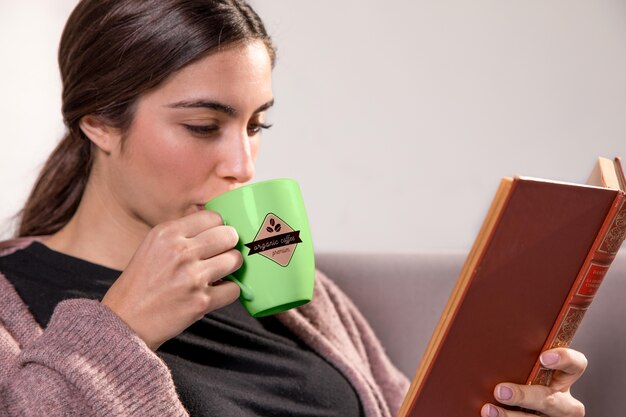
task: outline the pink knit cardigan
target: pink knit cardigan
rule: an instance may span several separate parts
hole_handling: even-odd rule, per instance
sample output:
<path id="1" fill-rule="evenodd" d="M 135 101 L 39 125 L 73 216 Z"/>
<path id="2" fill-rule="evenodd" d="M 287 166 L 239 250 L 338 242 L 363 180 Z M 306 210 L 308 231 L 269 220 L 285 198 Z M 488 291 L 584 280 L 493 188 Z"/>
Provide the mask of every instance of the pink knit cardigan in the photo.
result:
<path id="1" fill-rule="evenodd" d="M 187 412 L 177 397 L 170 372 L 162 360 L 150 350 L 137 335 L 107 307 L 96 301 L 84 299 L 67 300 L 57 306 L 45 331 L 40 327 L 10 283 L 0 273 L 0 416 L 187 416 Z M 367 417 L 391 417 L 397 413 L 408 387 L 408 380 L 391 364 L 378 340 L 361 314 L 349 299 L 326 277 L 318 271 L 313 302 L 277 316 L 281 321 L 314 350 L 339 369 L 354 387 L 361 400 Z M 0 243 L 0 257 L 31 244 L 34 238 L 22 238 Z"/>

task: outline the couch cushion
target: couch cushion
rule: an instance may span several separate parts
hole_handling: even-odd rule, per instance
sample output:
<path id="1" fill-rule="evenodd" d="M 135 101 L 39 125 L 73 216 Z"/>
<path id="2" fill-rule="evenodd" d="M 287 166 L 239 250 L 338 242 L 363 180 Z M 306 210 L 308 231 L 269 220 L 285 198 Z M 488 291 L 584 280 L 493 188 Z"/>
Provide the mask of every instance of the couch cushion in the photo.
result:
<path id="1" fill-rule="evenodd" d="M 316 256 L 317 267 L 334 280 L 352 299 L 367 318 L 381 340 L 393 362 L 409 377 L 413 376 L 432 333 L 446 304 L 466 256 L 465 252 L 445 252 L 447 253 L 390 254 L 321 253 Z M 591 308 L 584 318 L 572 343 L 572 347 L 583 352 L 589 360 L 589 366 L 585 374 L 573 389 L 574 395 L 584 402 L 589 416 L 620 416 L 626 408 L 626 397 L 621 393 L 626 385 L 626 362 L 622 352 L 626 351 L 626 303 L 622 300 L 626 294 L 626 253 L 622 253 L 614 262 L 595 298 Z"/>

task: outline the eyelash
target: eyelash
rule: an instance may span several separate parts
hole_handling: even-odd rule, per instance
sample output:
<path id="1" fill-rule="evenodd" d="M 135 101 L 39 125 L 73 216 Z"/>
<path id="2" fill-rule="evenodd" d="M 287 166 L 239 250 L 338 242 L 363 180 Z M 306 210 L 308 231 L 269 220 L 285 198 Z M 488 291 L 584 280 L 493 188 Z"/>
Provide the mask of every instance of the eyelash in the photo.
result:
<path id="1" fill-rule="evenodd" d="M 215 125 L 192 125 L 184 124 L 183 126 L 189 131 L 193 134 L 198 136 L 205 137 L 209 136 L 219 131 L 219 126 Z M 258 123 L 254 123 L 248 126 L 248 131 L 250 136 L 253 136 L 259 133 L 263 130 L 267 130 L 273 126 L 270 124 Z"/>

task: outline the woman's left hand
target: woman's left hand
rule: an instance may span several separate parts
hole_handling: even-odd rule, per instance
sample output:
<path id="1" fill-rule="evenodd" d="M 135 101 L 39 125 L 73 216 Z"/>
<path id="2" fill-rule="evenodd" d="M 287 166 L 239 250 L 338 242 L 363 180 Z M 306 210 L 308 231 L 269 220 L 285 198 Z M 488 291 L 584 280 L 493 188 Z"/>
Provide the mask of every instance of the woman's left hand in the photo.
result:
<path id="1" fill-rule="evenodd" d="M 584 405 L 570 394 L 570 388 L 582 375 L 587 365 L 587 360 L 582 353 L 568 348 L 556 348 L 541 353 L 541 362 L 546 368 L 555 369 L 550 386 L 534 385 L 521 385 L 510 383 L 499 383 L 494 390 L 494 396 L 498 402 L 511 406 L 518 406 L 528 410 L 534 410 L 547 417 L 581 417 L 585 415 Z M 537 415 L 518 411 L 512 411 L 490 404 L 485 404 L 481 410 L 481 417 L 528 417 Z"/>

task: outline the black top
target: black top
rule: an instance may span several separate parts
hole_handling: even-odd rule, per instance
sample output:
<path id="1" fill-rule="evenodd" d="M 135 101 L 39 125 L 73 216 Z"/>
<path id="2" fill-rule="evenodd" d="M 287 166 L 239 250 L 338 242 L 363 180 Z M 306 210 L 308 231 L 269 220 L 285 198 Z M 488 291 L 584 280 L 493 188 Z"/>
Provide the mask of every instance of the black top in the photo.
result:
<path id="1" fill-rule="evenodd" d="M 258 319 L 252 318 L 238 301 L 226 307 L 210 313 L 178 336 L 163 344 L 156 352 L 170 368 L 179 397 L 192 416 L 363 416 L 363 411 L 355 391 L 339 371 L 303 344 L 275 318 L 269 317 Z M 56 305 L 64 299 L 75 298 L 101 299 L 121 272 L 53 251 L 41 243 L 35 242 L 26 248 L 0 258 L 0 270 L 14 286 L 40 325 L 46 327 Z"/>

